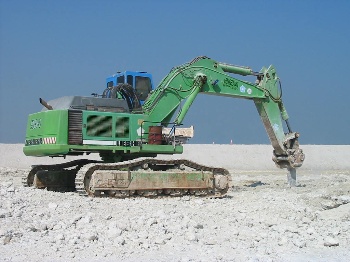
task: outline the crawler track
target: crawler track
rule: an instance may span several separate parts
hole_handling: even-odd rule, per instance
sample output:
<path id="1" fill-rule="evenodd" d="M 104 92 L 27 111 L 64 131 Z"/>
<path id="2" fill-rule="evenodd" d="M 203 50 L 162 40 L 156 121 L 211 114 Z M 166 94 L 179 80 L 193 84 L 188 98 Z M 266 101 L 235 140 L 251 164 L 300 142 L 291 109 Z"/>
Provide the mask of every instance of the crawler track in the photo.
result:
<path id="1" fill-rule="evenodd" d="M 187 160 L 159 160 L 151 158 L 147 158 L 109 164 L 98 161 L 88 160 L 78 160 L 56 165 L 42 165 L 34 166 L 27 176 L 22 181 L 24 186 L 34 186 L 37 188 L 44 188 L 55 191 L 75 191 L 83 196 L 104 197 L 112 197 L 121 198 L 139 196 L 147 197 L 170 196 L 180 196 L 188 194 L 199 196 L 223 197 L 231 186 L 231 177 L 227 169 L 206 166 Z"/>
<path id="2" fill-rule="evenodd" d="M 22 177 L 22 182 L 23 186 L 28 187 L 34 186 L 37 188 L 47 188 L 54 191 L 74 191 L 74 179 L 76 174 L 81 167 L 87 164 L 94 163 L 99 163 L 100 161 L 83 159 L 79 160 L 76 160 L 60 164 L 50 165 L 39 165 L 33 166 L 29 173 L 25 176 Z M 41 172 L 47 172 L 47 175 L 43 175 L 43 180 L 38 179 L 38 174 Z M 56 175 L 51 176 L 48 173 L 59 173 L 61 174 L 60 177 L 54 176 Z M 73 179 L 73 183 L 69 183 Z"/>
<path id="3" fill-rule="evenodd" d="M 133 196 L 139 196 L 154 197 L 163 195 L 180 196 L 187 194 L 191 194 L 201 196 L 208 196 L 221 197 L 225 195 L 231 185 L 231 177 L 226 169 L 206 166 L 187 160 L 175 160 L 140 159 L 120 163 L 110 164 L 88 164 L 82 167 L 77 174 L 75 181 L 76 190 L 80 195 L 89 196 L 103 196 L 123 198 Z M 109 181 L 113 180 L 115 186 L 111 186 L 104 183 L 105 188 L 96 188 L 93 182 L 95 174 L 102 176 L 104 173 Z M 155 174 L 158 177 L 164 176 L 167 183 L 160 180 L 149 182 Z M 141 181 L 136 180 L 143 176 L 148 177 Z M 175 181 L 170 181 L 174 176 L 178 179 Z M 201 177 L 200 181 L 195 181 L 197 176 Z M 101 176 L 94 180 L 103 180 Z M 123 183 L 115 182 L 119 181 Z"/>

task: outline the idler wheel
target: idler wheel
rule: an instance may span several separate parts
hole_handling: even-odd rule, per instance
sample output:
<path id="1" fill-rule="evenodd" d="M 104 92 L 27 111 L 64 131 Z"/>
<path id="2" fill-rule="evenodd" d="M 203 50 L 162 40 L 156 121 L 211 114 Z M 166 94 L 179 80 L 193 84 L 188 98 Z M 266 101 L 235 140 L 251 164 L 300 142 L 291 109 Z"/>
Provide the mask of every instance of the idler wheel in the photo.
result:
<path id="1" fill-rule="evenodd" d="M 215 175 L 215 188 L 219 190 L 223 190 L 227 188 L 229 185 L 229 181 L 228 176 L 219 174 L 220 175 Z"/>

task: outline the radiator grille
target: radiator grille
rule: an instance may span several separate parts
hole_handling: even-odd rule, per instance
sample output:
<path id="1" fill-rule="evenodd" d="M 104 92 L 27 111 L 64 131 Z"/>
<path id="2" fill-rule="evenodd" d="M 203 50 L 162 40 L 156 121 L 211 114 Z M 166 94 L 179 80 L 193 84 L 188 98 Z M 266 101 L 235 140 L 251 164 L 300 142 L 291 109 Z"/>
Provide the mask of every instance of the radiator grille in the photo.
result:
<path id="1" fill-rule="evenodd" d="M 82 127 L 82 111 L 78 110 L 68 110 L 68 144 L 79 145 L 83 144 Z"/>

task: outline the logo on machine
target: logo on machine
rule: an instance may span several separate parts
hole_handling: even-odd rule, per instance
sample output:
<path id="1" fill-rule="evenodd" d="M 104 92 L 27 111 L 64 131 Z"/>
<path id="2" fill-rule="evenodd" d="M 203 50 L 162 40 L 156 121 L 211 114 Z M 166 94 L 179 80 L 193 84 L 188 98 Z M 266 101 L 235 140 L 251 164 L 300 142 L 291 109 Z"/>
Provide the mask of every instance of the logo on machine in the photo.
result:
<path id="1" fill-rule="evenodd" d="M 27 145 L 25 146 L 35 145 L 39 145 L 43 143 L 43 142 L 42 138 L 39 138 L 35 139 L 26 139 L 25 144 Z"/>
<path id="2" fill-rule="evenodd" d="M 30 125 L 30 129 L 36 129 L 41 128 L 41 119 L 32 119 Z"/>
<path id="3" fill-rule="evenodd" d="M 238 88 L 238 82 L 232 79 L 226 78 L 225 77 L 223 84 L 226 87 L 230 88 L 234 90 L 237 90 Z"/>
<path id="4" fill-rule="evenodd" d="M 57 139 L 55 138 L 57 137 L 47 137 L 43 138 L 39 138 L 27 139 L 26 138 L 25 143 L 27 146 L 32 145 L 50 144 L 56 144 Z"/>

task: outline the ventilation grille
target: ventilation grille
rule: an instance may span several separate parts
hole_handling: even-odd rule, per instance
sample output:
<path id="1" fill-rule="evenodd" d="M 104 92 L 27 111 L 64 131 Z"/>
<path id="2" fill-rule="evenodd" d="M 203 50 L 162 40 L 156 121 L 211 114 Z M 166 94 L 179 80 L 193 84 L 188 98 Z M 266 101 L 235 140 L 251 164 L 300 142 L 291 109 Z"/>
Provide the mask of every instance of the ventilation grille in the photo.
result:
<path id="1" fill-rule="evenodd" d="M 83 143 L 82 128 L 82 111 L 78 110 L 68 110 L 68 144 L 76 145 L 80 145 Z"/>

